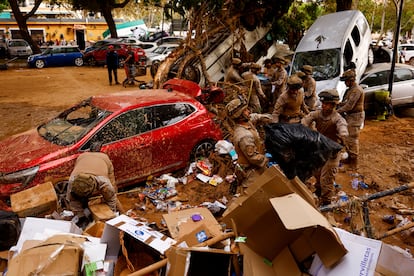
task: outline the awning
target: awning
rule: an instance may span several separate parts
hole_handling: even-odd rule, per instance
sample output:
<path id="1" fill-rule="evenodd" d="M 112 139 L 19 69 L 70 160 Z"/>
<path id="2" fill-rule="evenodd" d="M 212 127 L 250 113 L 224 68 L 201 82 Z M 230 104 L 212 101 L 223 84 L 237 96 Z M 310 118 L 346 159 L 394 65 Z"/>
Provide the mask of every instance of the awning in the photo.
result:
<path id="1" fill-rule="evenodd" d="M 133 28 L 139 26 L 145 26 L 146 28 L 145 22 L 142 20 L 137 20 L 133 21 L 116 24 L 116 27 L 118 35 L 120 35 L 120 32 L 118 31 L 123 30 L 130 31 L 130 33 L 132 33 L 131 28 Z M 109 36 L 110 36 L 110 32 L 109 29 L 108 29 L 103 32 L 103 37 L 105 38 Z"/>

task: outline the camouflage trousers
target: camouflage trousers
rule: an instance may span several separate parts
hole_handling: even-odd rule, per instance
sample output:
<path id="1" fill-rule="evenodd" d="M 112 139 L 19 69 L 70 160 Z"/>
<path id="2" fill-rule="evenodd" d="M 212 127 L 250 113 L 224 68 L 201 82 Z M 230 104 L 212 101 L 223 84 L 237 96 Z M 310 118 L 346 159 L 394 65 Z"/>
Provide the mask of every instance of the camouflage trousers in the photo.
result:
<path id="1" fill-rule="evenodd" d="M 348 124 L 348 129 L 349 135 L 345 140 L 346 148 L 350 158 L 351 159 L 357 160 L 359 153 L 359 137 L 362 125 L 363 125 L 365 117 L 365 113 L 364 112 L 360 112 L 358 113 L 348 114 L 345 118 Z"/>
<path id="2" fill-rule="evenodd" d="M 338 153 L 335 157 L 328 159 L 324 165 L 315 175 L 317 181 L 315 186 L 316 188 L 316 193 L 322 205 L 330 204 L 332 198 L 335 194 L 335 189 L 334 185 L 335 181 L 335 177 L 338 171 L 340 156 Z"/>

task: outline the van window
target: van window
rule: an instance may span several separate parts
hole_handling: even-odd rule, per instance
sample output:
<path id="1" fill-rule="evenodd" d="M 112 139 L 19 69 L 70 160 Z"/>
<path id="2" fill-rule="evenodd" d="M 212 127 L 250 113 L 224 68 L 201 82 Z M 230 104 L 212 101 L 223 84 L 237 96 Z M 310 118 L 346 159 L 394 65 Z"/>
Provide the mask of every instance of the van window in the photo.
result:
<path id="1" fill-rule="evenodd" d="M 353 39 L 356 46 L 360 46 L 359 45 L 361 41 L 361 38 L 359 30 L 357 26 L 354 26 L 353 31 L 352 29 L 351 35 L 352 39 Z"/>
<path id="2" fill-rule="evenodd" d="M 349 66 L 353 58 L 354 53 L 353 48 L 349 39 L 348 39 L 345 45 L 344 52 L 344 70 Z"/>
<path id="3" fill-rule="evenodd" d="M 329 49 L 313 51 L 305 52 L 300 52 L 296 53 L 295 57 L 295 61 L 293 65 L 292 72 L 299 71 L 302 66 L 307 64 L 313 66 L 314 71 L 313 76 L 316 81 L 332 79 L 339 76 L 340 72 L 340 61 L 341 49 Z"/>

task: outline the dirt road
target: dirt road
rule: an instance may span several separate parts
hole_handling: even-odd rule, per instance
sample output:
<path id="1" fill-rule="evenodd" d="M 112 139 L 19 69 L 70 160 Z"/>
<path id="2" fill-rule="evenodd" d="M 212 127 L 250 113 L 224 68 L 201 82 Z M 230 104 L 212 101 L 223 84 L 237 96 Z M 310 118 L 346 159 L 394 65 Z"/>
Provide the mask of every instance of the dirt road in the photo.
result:
<path id="1" fill-rule="evenodd" d="M 109 87 L 106 69 L 102 67 L 93 68 L 89 67 L 74 67 L 35 69 L 10 67 L 7 71 L 0 71 L 0 139 L 19 132 L 26 130 L 55 115 L 59 112 L 77 102 L 92 95 L 110 93 L 134 88 L 125 88 L 119 85 Z M 414 119 L 411 112 L 401 117 L 392 117 L 385 121 L 375 121 L 367 119 L 361 135 L 361 155 L 359 175 L 361 180 L 368 185 L 367 189 L 352 190 L 351 181 L 355 176 L 348 172 L 339 173 L 336 182 L 349 197 L 374 193 L 414 181 Z M 372 201 L 369 205 L 371 223 L 375 234 L 379 235 L 396 226 L 397 222 L 392 225 L 382 222 L 382 216 L 390 214 L 395 215 L 396 211 L 392 208 L 399 205 L 410 209 L 414 209 L 414 200 L 412 190 Z M 207 194 L 210 190 L 186 186 L 187 197 L 192 200 L 188 204 L 198 204 L 207 199 L 214 200 L 214 194 Z M 414 238 L 405 238 L 397 234 L 383 240 L 391 244 L 395 244 L 414 253 Z M 350 214 L 343 211 L 339 211 L 334 214 L 339 226 L 348 229 L 347 218 Z M 125 75 L 123 70 L 118 70 L 120 80 L 124 79 Z M 412 221 L 413 215 L 402 215 Z M 139 77 L 143 79 L 148 77 Z"/>

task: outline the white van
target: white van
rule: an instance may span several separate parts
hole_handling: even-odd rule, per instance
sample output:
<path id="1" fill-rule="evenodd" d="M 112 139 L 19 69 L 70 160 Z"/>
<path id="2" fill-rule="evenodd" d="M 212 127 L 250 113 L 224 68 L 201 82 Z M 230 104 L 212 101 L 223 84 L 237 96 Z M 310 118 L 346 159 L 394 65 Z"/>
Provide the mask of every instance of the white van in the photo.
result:
<path id="1" fill-rule="evenodd" d="M 323 90 L 333 88 L 337 89 L 341 99 L 346 89 L 345 83 L 339 79 L 343 72 L 348 69 L 352 61 L 356 66 L 357 81 L 359 81 L 367 66 L 373 62 L 373 54 L 370 47 L 371 39 L 371 30 L 365 17 L 359 10 L 348 10 L 329 14 L 319 17 L 306 32 L 297 47 L 292 61 L 291 74 L 299 71 L 302 66 L 306 64 L 313 66 L 314 71 L 313 76 L 316 81 L 316 87 L 317 93 Z"/>

